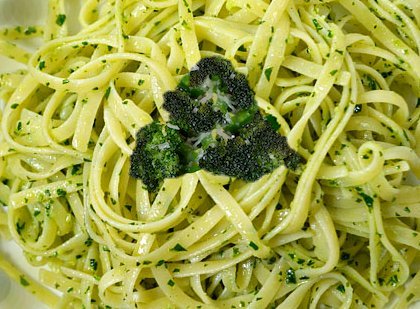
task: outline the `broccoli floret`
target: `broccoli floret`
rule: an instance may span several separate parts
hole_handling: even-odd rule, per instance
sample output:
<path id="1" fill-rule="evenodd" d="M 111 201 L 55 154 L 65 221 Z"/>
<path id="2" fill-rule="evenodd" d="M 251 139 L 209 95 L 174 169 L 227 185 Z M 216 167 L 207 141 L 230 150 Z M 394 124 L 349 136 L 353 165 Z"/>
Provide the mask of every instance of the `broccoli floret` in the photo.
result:
<path id="1" fill-rule="evenodd" d="M 183 173 L 180 155 L 184 142 L 178 131 L 157 122 L 153 122 L 137 131 L 136 140 L 136 146 L 131 156 L 130 175 L 134 177 L 142 180 L 148 191 L 156 191 L 161 183 L 166 178 L 171 178 L 179 176 Z"/>
<path id="2" fill-rule="evenodd" d="M 239 128 L 236 134 L 228 138 L 217 137 L 217 142 L 213 143 L 204 152 L 199 162 L 200 167 L 216 174 L 221 174 L 242 179 L 248 181 L 254 181 L 283 164 L 290 168 L 295 169 L 302 161 L 301 157 L 288 146 L 286 137 L 280 135 L 275 131 L 270 117 L 264 118 L 258 111 L 250 122 Z"/>
<path id="3" fill-rule="evenodd" d="M 219 123 L 223 122 L 224 117 L 222 112 L 213 109 L 212 105 L 208 102 L 201 103 L 189 97 L 187 93 L 179 91 L 169 91 L 164 94 L 164 108 L 171 114 L 170 123 L 177 126 L 182 130 L 184 135 L 188 137 L 193 137 L 197 136 L 202 132 L 210 131 Z"/>
<path id="4" fill-rule="evenodd" d="M 249 85 L 245 75 L 242 74 L 235 71 L 230 61 L 221 57 L 215 56 L 201 59 L 191 71 L 181 82 L 178 88 L 188 92 L 192 92 L 188 89 L 193 89 L 200 88 L 207 85 L 209 79 L 214 82 L 222 92 L 231 96 L 232 104 L 236 109 L 244 109 L 249 108 L 254 104 L 254 94 Z"/>
<path id="5" fill-rule="evenodd" d="M 155 122 L 141 129 L 137 135 L 137 143 L 131 158 L 130 174 L 134 177 L 142 179 L 149 191 L 156 191 L 163 179 L 175 177 L 201 169 L 253 182 L 283 164 L 294 170 L 301 164 L 302 158 L 288 146 L 286 138 L 278 133 L 280 126 L 272 115 L 265 116 L 260 112 L 245 76 L 236 72 L 230 62 L 220 57 L 203 58 L 190 72 L 181 79 L 177 89 L 165 93 L 163 106 L 170 114 L 168 125 Z"/>
<path id="6" fill-rule="evenodd" d="M 163 106 L 170 114 L 170 122 L 175 125 L 179 126 L 183 132 L 188 137 L 196 137 L 203 132 L 211 131 L 215 127 L 219 126 L 223 127 L 230 124 L 234 125 L 239 115 L 246 118 L 251 116 L 258 110 L 254 98 L 254 94 L 250 88 L 246 79 L 245 75 L 236 72 L 229 61 L 220 57 L 211 57 L 209 58 L 203 58 L 190 72 L 182 78 L 176 90 L 168 92 L 164 95 L 164 102 Z"/>

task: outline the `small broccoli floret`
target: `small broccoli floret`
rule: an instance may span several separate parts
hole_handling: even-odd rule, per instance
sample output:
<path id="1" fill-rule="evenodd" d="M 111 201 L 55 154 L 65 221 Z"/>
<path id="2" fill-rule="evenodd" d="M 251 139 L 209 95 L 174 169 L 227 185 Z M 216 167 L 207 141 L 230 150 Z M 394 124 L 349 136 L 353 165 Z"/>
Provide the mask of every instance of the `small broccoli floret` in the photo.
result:
<path id="1" fill-rule="evenodd" d="M 191 71 L 181 82 L 178 88 L 184 91 L 191 93 L 191 89 L 201 88 L 208 83 L 209 80 L 215 83 L 221 91 L 231 96 L 232 104 L 236 109 L 243 109 L 250 108 L 254 103 L 254 94 L 249 85 L 245 75 L 242 74 L 235 71 L 230 61 L 221 57 L 215 56 L 201 59 Z"/>
<path id="2" fill-rule="evenodd" d="M 252 116 L 258 109 L 255 102 L 253 93 L 249 86 L 245 76 L 236 72 L 229 61 L 220 57 L 203 58 L 193 69 L 190 73 L 184 76 L 181 80 L 176 90 L 168 92 L 164 95 L 164 102 L 163 106 L 170 114 L 170 122 L 180 127 L 187 137 L 196 137 L 203 132 L 210 131 L 218 126 L 223 127 L 227 125 L 236 126 L 238 120 L 245 120 L 241 118 L 252 118 Z"/>
<path id="3" fill-rule="evenodd" d="M 136 146 L 131 156 L 130 175 L 136 178 L 141 179 L 149 191 L 155 191 L 165 178 L 171 178 L 179 176 L 183 173 L 180 155 L 184 142 L 178 131 L 170 128 L 157 122 L 152 123 L 140 129 L 137 134 L 136 139 Z"/>
<path id="4" fill-rule="evenodd" d="M 198 136 L 202 132 L 210 131 L 218 123 L 223 122 L 224 117 L 222 112 L 213 109 L 212 105 L 208 102 L 201 103 L 189 97 L 187 93 L 179 91 L 169 91 L 164 94 L 164 108 L 171 114 L 170 123 L 179 127 L 185 136 L 190 137 Z"/>
<path id="5" fill-rule="evenodd" d="M 266 174 L 271 172 L 282 164 L 290 168 L 296 169 L 302 161 L 301 157 L 287 145 L 287 139 L 276 132 L 273 127 L 272 118 L 268 117 L 264 118 L 258 111 L 251 121 L 240 128 L 235 135 L 228 139 L 217 137 L 217 142 L 212 144 L 209 148 L 204 151 L 199 163 L 202 168 L 217 174 L 221 174 L 242 179 L 248 181 L 254 181 Z"/>
<path id="6" fill-rule="evenodd" d="M 255 159 L 260 162 L 261 165 L 267 167 L 267 173 L 278 167 L 282 164 L 295 171 L 300 164 L 303 163 L 303 158 L 288 145 L 286 137 L 279 134 L 277 130 L 281 127 L 277 122 L 274 116 L 270 115 L 264 116 L 258 112 L 251 123 L 244 126 L 239 133 L 241 137 L 248 141 L 252 145 L 254 146 L 254 150 L 257 154 Z"/>
<path id="7" fill-rule="evenodd" d="M 263 169 L 254 158 L 256 157 L 252 145 L 246 144 L 244 140 L 240 137 L 236 137 L 225 142 L 219 142 L 216 146 L 208 148 L 200 160 L 200 166 L 204 169 L 210 171 L 215 174 L 225 175 L 249 181 L 254 181 L 261 177 L 264 174 Z"/>

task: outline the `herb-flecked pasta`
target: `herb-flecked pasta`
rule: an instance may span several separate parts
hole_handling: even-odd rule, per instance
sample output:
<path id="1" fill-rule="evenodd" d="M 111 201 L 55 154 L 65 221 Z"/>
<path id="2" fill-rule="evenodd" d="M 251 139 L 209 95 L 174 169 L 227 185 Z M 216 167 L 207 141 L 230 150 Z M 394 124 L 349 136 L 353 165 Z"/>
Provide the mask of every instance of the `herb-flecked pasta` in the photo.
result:
<path id="1" fill-rule="evenodd" d="M 420 299 L 419 256 L 420 180 L 420 2 L 413 0 L 84 0 L 80 13 L 80 32 L 70 34 L 64 0 L 50 0 L 48 17 L 44 25 L 0 29 L 0 53 L 25 65 L 25 69 L 0 75 L 0 98 L 6 103 L 1 116 L 0 167 L 0 237 L 13 239 L 22 249 L 28 262 L 41 268 L 39 279 L 24 274 L 5 257 L 0 256 L 0 268 L 50 307 L 67 308 L 381 308 L 392 302 L 394 308 L 405 308 Z M 141 181 L 129 176 L 129 167 L 137 130 L 155 120 L 168 121 L 168 112 L 163 109 L 163 93 L 174 89 L 181 78 L 202 58 L 219 54 L 232 62 L 236 70 L 246 75 L 260 108 L 277 119 L 280 134 L 287 136 L 288 142 L 306 161 L 301 170 L 292 171 L 283 166 L 253 183 L 200 171 L 165 181 L 158 193 L 149 193 Z M 20 47 L 19 40 L 42 36 L 44 42 L 33 54 Z"/>

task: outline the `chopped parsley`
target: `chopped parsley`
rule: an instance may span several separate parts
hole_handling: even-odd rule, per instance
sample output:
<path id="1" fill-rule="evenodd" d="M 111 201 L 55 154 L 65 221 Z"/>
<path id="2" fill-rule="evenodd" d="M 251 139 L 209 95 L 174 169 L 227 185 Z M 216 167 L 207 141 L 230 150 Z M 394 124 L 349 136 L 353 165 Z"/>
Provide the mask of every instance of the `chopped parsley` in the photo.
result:
<path id="1" fill-rule="evenodd" d="M 58 14 L 56 19 L 56 23 L 58 26 L 62 26 L 65 23 L 66 19 L 66 15 L 64 14 Z"/>
<path id="2" fill-rule="evenodd" d="M 29 26 L 24 32 L 25 35 L 29 35 L 37 32 L 36 28 L 33 26 Z"/>
<path id="3" fill-rule="evenodd" d="M 345 293 L 345 288 L 343 284 L 341 284 L 337 286 L 337 290 L 341 292 L 341 293 Z"/>
<path id="4" fill-rule="evenodd" d="M 348 260 L 350 258 L 350 254 L 346 252 L 343 251 L 341 254 L 341 260 Z"/>
<path id="5" fill-rule="evenodd" d="M 159 260 L 156 264 L 157 267 L 161 266 L 165 264 L 165 261 L 163 260 Z"/>
<path id="6" fill-rule="evenodd" d="M 87 247 L 90 247 L 92 245 L 93 241 L 93 239 L 89 237 L 84 243 Z"/>
<path id="7" fill-rule="evenodd" d="M 79 164 L 75 164 L 77 165 L 73 165 L 71 171 L 71 175 L 79 175 L 81 171 L 81 165 Z"/>
<path id="8" fill-rule="evenodd" d="M 29 286 L 30 284 L 27 280 L 22 274 L 20 277 L 20 284 L 23 286 Z"/>
<path id="9" fill-rule="evenodd" d="M 266 69 L 265 68 L 264 74 L 267 80 L 268 81 L 269 81 L 272 73 L 273 68 L 271 67 Z"/>
<path id="10" fill-rule="evenodd" d="M 317 31 L 319 31 L 323 29 L 323 28 L 319 23 L 317 19 L 313 19 L 312 21 Z"/>
<path id="11" fill-rule="evenodd" d="M 59 197 L 63 197 L 67 195 L 67 191 L 63 189 L 60 188 L 56 190 L 56 192 Z"/>
<path id="12" fill-rule="evenodd" d="M 45 61 L 43 60 L 44 61 L 40 61 L 38 67 L 41 71 L 45 68 Z"/>
<path id="13" fill-rule="evenodd" d="M 258 245 L 251 241 L 249 244 L 250 247 L 256 251 L 260 249 L 259 248 Z"/>
<path id="14" fill-rule="evenodd" d="M 183 251 L 187 251 L 183 246 L 178 243 L 171 249 L 169 250 L 174 251 L 180 252 Z"/>
<path id="15" fill-rule="evenodd" d="M 362 104 L 356 104 L 354 108 L 354 113 L 358 113 L 362 111 Z"/>
<path id="16" fill-rule="evenodd" d="M 289 268 L 286 273 L 286 283 L 289 284 L 296 284 L 296 277 L 295 272 L 293 268 Z"/>
<path id="17" fill-rule="evenodd" d="M 89 261 L 90 268 L 94 270 L 95 271 L 96 271 L 98 266 L 98 261 L 97 263 L 96 259 L 90 259 L 90 263 Z"/>
<path id="18" fill-rule="evenodd" d="M 394 275 L 390 277 L 387 283 L 389 285 L 396 286 L 398 284 L 399 280 L 397 276 L 398 275 Z"/>
<path id="19" fill-rule="evenodd" d="M 105 99 L 108 99 L 110 94 L 111 88 L 112 87 L 108 87 L 105 93 Z"/>
<path id="20" fill-rule="evenodd" d="M 368 195 L 363 192 L 359 192 L 359 194 L 363 199 L 365 203 L 368 207 L 370 210 L 373 206 L 373 203 L 374 201 L 372 197 Z"/>
<path id="21" fill-rule="evenodd" d="M 19 235 L 21 235 L 22 231 L 25 227 L 26 223 L 25 222 L 21 223 L 18 221 L 16 224 L 16 230 Z"/>

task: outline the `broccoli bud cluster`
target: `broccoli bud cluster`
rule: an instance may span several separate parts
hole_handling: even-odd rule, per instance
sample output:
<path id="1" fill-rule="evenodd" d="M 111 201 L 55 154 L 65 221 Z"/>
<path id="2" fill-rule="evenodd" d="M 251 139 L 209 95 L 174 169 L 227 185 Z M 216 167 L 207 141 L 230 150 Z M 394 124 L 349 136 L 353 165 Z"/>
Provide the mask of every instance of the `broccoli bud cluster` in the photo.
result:
<path id="1" fill-rule="evenodd" d="M 131 157 L 130 175 L 141 180 L 149 191 L 156 191 L 164 178 L 171 178 L 202 169 L 215 173 L 250 181 L 254 181 L 283 164 L 295 170 L 302 161 L 301 157 L 288 146 L 286 138 L 278 133 L 279 125 L 274 117 L 270 115 L 265 116 L 260 112 L 246 78 L 243 74 L 236 72 L 228 60 L 215 56 L 201 59 L 181 80 L 176 90 L 165 92 L 163 106 L 170 114 L 169 122 L 164 125 L 155 121 L 139 130 L 136 137 L 136 146 Z"/>

